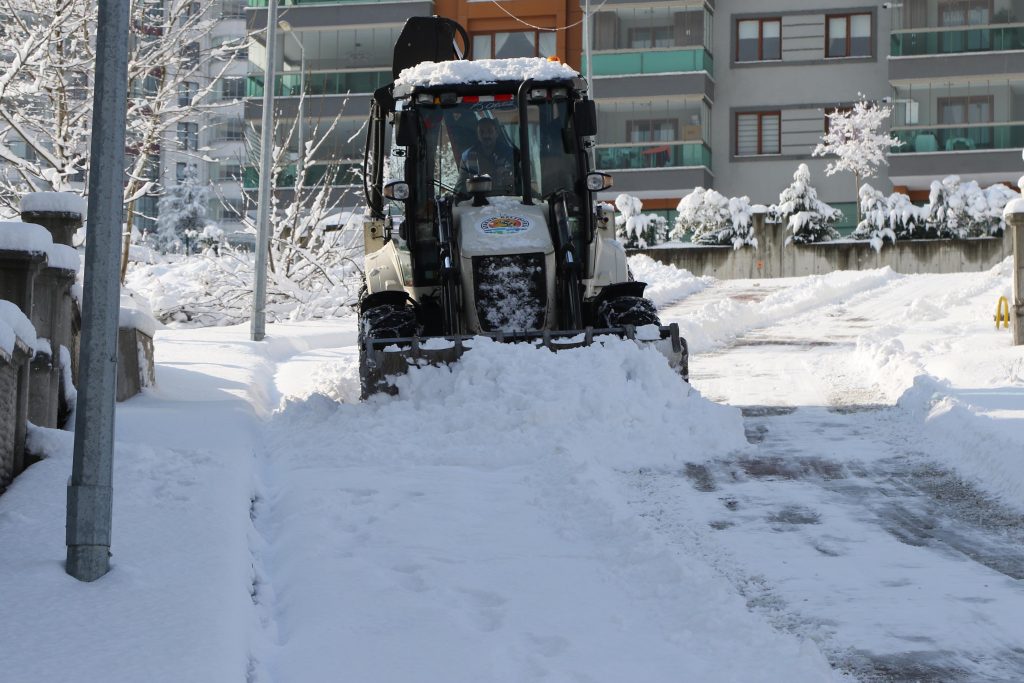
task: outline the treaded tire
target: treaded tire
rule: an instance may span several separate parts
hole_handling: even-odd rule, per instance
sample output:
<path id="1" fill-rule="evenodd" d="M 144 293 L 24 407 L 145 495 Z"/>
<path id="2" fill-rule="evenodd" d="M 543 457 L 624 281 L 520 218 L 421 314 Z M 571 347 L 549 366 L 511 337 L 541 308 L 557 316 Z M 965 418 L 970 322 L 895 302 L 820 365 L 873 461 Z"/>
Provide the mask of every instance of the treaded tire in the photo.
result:
<path id="1" fill-rule="evenodd" d="M 640 326 L 652 324 L 661 325 L 655 305 L 647 298 L 635 296 L 618 296 L 603 301 L 599 304 L 597 313 L 598 319 L 602 325 L 611 328 L 627 325 Z"/>

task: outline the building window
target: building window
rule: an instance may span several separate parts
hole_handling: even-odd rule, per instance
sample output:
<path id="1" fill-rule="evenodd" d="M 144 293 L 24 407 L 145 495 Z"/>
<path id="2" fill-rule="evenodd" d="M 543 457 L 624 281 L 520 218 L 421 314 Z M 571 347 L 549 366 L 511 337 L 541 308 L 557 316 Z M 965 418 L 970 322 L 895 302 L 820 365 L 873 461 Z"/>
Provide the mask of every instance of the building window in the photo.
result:
<path id="1" fill-rule="evenodd" d="M 185 179 L 187 171 L 189 165 L 185 162 L 177 162 L 176 164 L 175 177 L 176 181 L 180 183 Z"/>
<path id="2" fill-rule="evenodd" d="M 198 85 L 196 82 L 184 81 L 179 83 L 178 92 L 178 106 L 190 106 L 198 91 Z"/>
<path id="3" fill-rule="evenodd" d="M 179 18 L 179 25 L 185 27 L 192 19 L 200 14 L 200 3 L 195 0 L 184 5 L 183 10 Z"/>
<path id="4" fill-rule="evenodd" d="M 781 60 L 781 18 L 762 18 L 758 19 L 739 20 L 737 24 L 736 41 L 736 62 Z"/>
<path id="5" fill-rule="evenodd" d="M 222 79 L 221 84 L 221 95 L 223 99 L 241 99 L 245 97 L 246 85 L 246 80 L 244 76 L 242 77 L 227 77 Z"/>
<path id="6" fill-rule="evenodd" d="M 221 18 L 225 19 L 232 18 L 245 18 L 245 13 L 244 9 L 247 4 L 242 0 L 221 0 Z"/>
<path id="7" fill-rule="evenodd" d="M 832 58 L 853 57 L 863 57 L 872 55 L 871 24 L 871 14 L 864 13 L 847 15 L 829 15 L 826 19 L 826 57 Z"/>
<path id="8" fill-rule="evenodd" d="M 177 125 L 177 140 L 180 149 L 194 151 L 198 149 L 198 124 L 190 122 L 179 122 Z"/>
<path id="9" fill-rule="evenodd" d="M 472 58 L 477 59 L 526 57 L 545 57 L 554 56 L 556 51 L 556 34 L 552 31 L 519 31 L 513 32 L 475 33 L 472 37 Z"/>
<path id="10" fill-rule="evenodd" d="M 777 111 L 770 112 L 757 112 L 737 114 L 735 132 L 736 156 L 772 155 L 781 153 L 781 112 Z"/>

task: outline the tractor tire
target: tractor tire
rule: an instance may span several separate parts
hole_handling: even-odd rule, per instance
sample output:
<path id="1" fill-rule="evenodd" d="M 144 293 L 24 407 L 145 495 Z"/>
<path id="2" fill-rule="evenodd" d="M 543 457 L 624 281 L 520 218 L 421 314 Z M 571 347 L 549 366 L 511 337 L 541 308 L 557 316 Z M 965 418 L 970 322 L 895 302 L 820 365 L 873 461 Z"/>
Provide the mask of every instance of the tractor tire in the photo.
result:
<path id="1" fill-rule="evenodd" d="M 653 324 L 660 325 L 660 321 L 655 305 L 650 300 L 643 297 L 625 295 L 607 299 L 599 304 L 597 312 L 599 323 L 608 328 L 613 328 L 631 325 L 636 327 Z"/>
<path id="2" fill-rule="evenodd" d="M 361 399 L 364 400 L 373 394 L 381 391 L 392 393 L 383 381 L 382 377 L 371 368 L 366 346 L 367 339 L 403 338 L 416 336 L 420 330 L 415 309 L 408 305 L 383 304 L 368 308 L 359 315 L 358 334 L 359 370 Z"/>

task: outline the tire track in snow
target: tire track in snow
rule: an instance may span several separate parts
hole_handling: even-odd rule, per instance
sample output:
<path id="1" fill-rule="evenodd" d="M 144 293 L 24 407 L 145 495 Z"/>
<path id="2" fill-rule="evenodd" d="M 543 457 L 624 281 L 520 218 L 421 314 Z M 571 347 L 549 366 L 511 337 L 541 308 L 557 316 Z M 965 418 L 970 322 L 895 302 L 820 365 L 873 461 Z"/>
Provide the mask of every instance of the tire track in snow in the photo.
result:
<path id="1" fill-rule="evenodd" d="M 645 493 L 637 504 L 670 541 L 709 558 L 747 598 L 750 609 L 766 614 L 778 627 L 817 640 L 837 668 L 866 681 L 1012 681 L 1024 679 L 1023 631 L 1018 624 L 1024 601 L 1020 580 L 1024 572 L 1024 518 L 996 503 L 920 451 L 925 438 L 885 404 L 884 392 L 870 384 L 849 360 L 855 338 L 871 327 L 871 321 L 851 314 L 846 306 L 825 302 L 821 309 L 810 307 L 784 325 L 770 324 L 748 331 L 723 349 L 691 358 L 691 379 L 697 388 L 724 401 L 745 402 L 752 396 L 767 397 L 766 404 L 745 406 L 746 432 L 753 451 L 736 459 L 691 463 L 673 478 L 651 473 L 633 483 Z M 680 510 L 677 476 L 704 498 L 705 533 L 685 533 L 678 520 L 693 513 Z M 736 303 L 716 304 L 713 289 L 669 311 L 665 318 L 694 310 L 732 312 Z M 723 294 L 733 301 L 761 302 L 772 295 L 753 283 L 730 283 Z M 898 284 L 854 297 L 860 303 L 897 288 Z M 808 325 L 814 315 L 825 324 Z"/>

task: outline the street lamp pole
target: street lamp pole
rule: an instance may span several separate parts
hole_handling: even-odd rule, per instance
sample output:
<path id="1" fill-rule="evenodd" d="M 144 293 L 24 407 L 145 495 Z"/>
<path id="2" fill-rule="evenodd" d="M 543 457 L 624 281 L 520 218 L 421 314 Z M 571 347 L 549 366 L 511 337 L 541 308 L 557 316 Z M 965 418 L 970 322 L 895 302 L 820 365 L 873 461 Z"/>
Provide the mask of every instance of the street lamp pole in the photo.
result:
<path id="1" fill-rule="evenodd" d="M 586 70 L 585 76 L 587 84 L 587 94 L 588 98 L 592 98 L 592 88 L 591 43 L 590 18 L 590 0 L 585 0 L 584 8 L 583 27 L 583 35 Z"/>
<path id="2" fill-rule="evenodd" d="M 276 77 L 275 73 L 277 18 L 277 0 L 269 0 L 268 5 L 264 79 L 259 182 L 257 205 L 257 230 L 253 306 L 251 318 L 251 340 L 260 342 L 265 336 L 266 311 L 267 269 L 270 227 L 271 179 L 271 161 L 273 154 L 273 100 Z"/>

